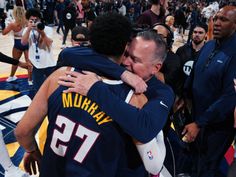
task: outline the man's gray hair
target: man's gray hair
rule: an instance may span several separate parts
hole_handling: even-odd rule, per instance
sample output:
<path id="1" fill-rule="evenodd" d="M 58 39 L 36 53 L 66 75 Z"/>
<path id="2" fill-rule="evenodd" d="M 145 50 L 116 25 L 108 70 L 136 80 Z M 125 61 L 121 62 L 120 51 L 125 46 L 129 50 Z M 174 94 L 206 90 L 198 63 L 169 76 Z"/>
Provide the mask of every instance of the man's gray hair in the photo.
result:
<path id="1" fill-rule="evenodd" d="M 154 41 L 156 45 L 156 49 L 154 55 L 154 59 L 158 59 L 159 60 L 163 63 L 165 59 L 167 54 L 167 50 L 166 43 L 160 35 L 155 32 L 157 31 L 151 30 L 146 30 L 148 31 L 144 31 L 137 33 L 136 37 L 140 37 L 145 40 L 150 41 Z"/>

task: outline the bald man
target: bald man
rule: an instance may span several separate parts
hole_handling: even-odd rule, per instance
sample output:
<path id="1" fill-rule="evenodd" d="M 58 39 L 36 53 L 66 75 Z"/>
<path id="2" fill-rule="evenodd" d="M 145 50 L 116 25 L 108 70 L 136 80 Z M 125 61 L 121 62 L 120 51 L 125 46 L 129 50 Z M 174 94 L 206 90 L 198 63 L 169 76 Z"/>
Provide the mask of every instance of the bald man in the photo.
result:
<path id="1" fill-rule="evenodd" d="M 233 124 L 234 118 L 233 114 L 236 103 L 236 92 L 235 94 L 233 79 L 236 78 L 236 52 L 235 48 L 236 44 L 236 36 L 235 32 L 236 28 L 236 6 L 225 6 L 219 10 L 213 19 L 214 24 L 213 29 L 214 40 L 212 40 L 205 44 L 200 53 L 194 68 L 192 77 L 188 89 L 191 96 L 193 108 L 192 115 L 194 122 L 186 125 L 183 133 L 188 142 L 191 142 L 191 152 L 193 159 L 193 164 L 192 177 L 215 177 L 219 168 L 220 162 L 223 158 L 225 153 L 232 143 L 234 136 L 234 131 Z"/>

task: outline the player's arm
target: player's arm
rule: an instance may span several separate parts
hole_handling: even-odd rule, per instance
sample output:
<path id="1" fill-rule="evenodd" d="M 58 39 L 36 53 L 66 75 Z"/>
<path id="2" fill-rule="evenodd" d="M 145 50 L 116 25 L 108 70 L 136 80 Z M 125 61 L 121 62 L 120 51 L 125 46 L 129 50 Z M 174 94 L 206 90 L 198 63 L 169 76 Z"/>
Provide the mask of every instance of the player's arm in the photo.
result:
<path id="1" fill-rule="evenodd" d="M 61 68 L 50 75 L 42 85 L 32 101 L 32 102 L 22 118 L 18 124 L 15 130 L 15 134 L 18 141 L 25 149 L 27 153 L 35 150 L 36 148 L 37 150 L 37 145 L 34 137 L 36 133 L 37 129 L 37 128 L 43 121 L 43 120 L 47 114 L 48 108 L 48 99 L 51 94 L 58 86 L 57 81 L 57 77 L 58 79 L 59 75 L 65 74 L 65 68 Z"/>
<path id="2" fill-rule="evenodd" d="M 122 80 L 129 85 L 134 89 L 136 93 L 142 93 L 146 91 L 147 87 L 146 83 L 143 80 L 143 79 L 122 67 L 108 59 L 98 55 L 95 56 L 97 57 L 92 57 L 90 58 L 81 56 L 78 58 L 71 57 L 71 50 L 69 47 L 68 49 L 61 50 L 63 51 L 59 54 L 57 65 L 57 67 L 64 66 L 70 66 L 78 68 L 82 70 L 93 71 L 91 72 L 96 72 L 96 74 L 110 78 L 119 80 L 121 79 Z M 72 72 L 66 74 L 70 75 L 76 75 Z M 96 54 L 92 54 L 90 55 L 94 55 Z"/>
<path id="3" fill-rule="evenodd" d="M 24 156 L 24 167 L 25 171 L 31 174 L 36 174 L 36 168 L 37 164 L 40 168 L 41 155 L 37 143 L 35 139 L 35 135 L 37 131 L 37 128 L 41 123 L 45 117 L 47 113 L 47 92 L 49 81 L 49 79 L 47 79 L 42 86 L 35 96 L 32 102 L 21 120 L 18 124 L 14 132 L 17 140 L 22 147 L 24 148 L 26 152 Z M 31 170 L 31 166 L 32 168 L 34 170 Z"/>
<path id="4" fill-rule="evenodd" d="M 33 172 L 36 173 L 35 166 L 36 162 L 39 166 L 40 164 L 41 156 L 37 143 L 35 139 L 35 135 L 39 127 L 47 114 L 48 108 L 48 99 L 51 94 L 58 86 L 56 79 L 58 77 L 64 73 L 63 68 L 60 68 L 62 69 L 56 71 L 48 77 L 48 78 L 42 85 L 32 101 L 32 102 L 21 120 L 18 124 L 14 132 L 17 140 L 21 146 L 25 149 L 26 153 L 24 162 L 25 170 L 31 174 L 32 174 L 32 172 L 30 166 L 34 167 L 33 168 Z"/>

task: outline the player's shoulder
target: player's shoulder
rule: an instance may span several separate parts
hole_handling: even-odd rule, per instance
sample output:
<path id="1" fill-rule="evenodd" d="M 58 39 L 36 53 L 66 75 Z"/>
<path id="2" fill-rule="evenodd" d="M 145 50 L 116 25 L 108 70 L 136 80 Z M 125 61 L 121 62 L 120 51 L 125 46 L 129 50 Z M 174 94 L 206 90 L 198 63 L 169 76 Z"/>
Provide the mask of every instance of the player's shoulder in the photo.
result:
<path id="1" fill-rule="evenodd" d="M 47 79 L 45 82 L 45 84 L 47 84 L 49 94 L 48 92 L 48 95 L 51 95 L 53 91 L 54 92 L 57 89 L 59 85 L 58 86 L 58 81 L 60 76 L 65 76 L 66 74 L 64 73 L 72 67 L 61 67 L 59 68 L 52 73 Z"/>

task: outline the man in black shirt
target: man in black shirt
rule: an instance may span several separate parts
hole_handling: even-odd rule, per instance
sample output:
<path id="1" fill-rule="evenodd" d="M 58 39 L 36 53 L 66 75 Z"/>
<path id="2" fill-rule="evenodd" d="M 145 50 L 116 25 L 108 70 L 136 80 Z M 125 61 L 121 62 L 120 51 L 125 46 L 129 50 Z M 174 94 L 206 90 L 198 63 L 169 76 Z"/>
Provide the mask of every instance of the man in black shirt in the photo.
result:
<path id="1" fill-rule="evenodd" d="M 167 46 L 167 54 L 166 59 L 163 64 L 161 69 L 160 70 L 156 75 L 157 78 L 170 86 L 171 86 L 176 95 L 180 96 L 181 95 L 180 88 L 181 84 L 180 81 L 181 75 L 180 58 L 172 51 L 172 47 L 174 36 L 173 32 L 168 25 L 167 25 L 163 23 L 157 23 L 156 25 L 155 23 L 153 29 L 157 31 L 157 33 L 161 35 L 166 42 Z"/>
<path id="2" fill-rule="evenodd" d="M 182 83 L 184 86 L 185 79 L 186 81 L 187 76 L 189 76 L 191 71 L 193 67 L 193 64 L 197 57 L 202 47 L 204 46 L 206 37 L 207 37 L 208 26 L 206 24 L 202 23 L 198 23 L 194 28 L 193 30 L 192 39 L 190 43 L 185 44 L 185 45 L 178 48 L 176 52 L 176 54 L 180 57 L 182 72 L 183 70 L 184 79 Z"/>

